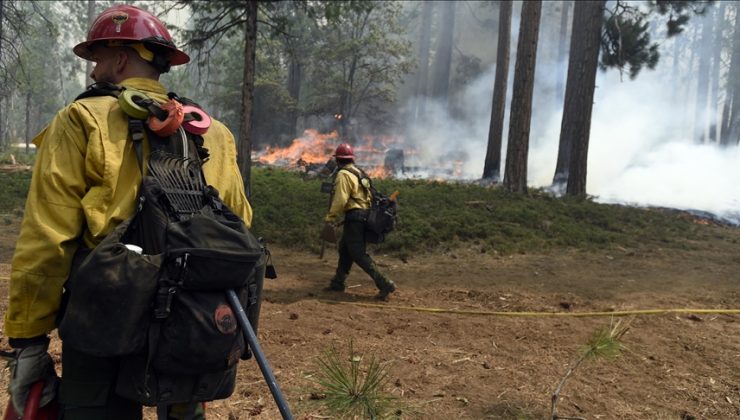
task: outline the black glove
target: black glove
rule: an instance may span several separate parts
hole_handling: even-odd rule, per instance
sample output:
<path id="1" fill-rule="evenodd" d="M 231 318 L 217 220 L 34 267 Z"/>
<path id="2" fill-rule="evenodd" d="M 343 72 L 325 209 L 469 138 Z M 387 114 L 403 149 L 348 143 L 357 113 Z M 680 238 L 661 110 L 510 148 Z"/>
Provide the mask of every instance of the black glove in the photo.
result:
<path id="1" fill-rule="evenodd" d="M 10 339 L 10 343 L 15 349 L 6 356 L 10 373 L 8 390 L 11 401 L 17 413 L 22 417 L 31 386 L 41 380 L 45 381 L 40 402 L 41 408 L 53 400 L 56 395 L 59 379 L 54 368 L 54 363 L 48 352 L 49 339 L 44 336 L 31 339 Z"/>

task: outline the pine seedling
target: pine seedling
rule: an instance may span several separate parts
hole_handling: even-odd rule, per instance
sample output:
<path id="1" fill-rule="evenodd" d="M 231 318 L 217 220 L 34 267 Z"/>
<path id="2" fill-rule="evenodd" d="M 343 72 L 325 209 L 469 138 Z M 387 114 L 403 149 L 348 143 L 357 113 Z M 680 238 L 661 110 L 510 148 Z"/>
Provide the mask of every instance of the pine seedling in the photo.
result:
<path id="1" fill-rule="evenodd" d="M 566 381 L 581 364 L 583 362 L 587 360 L 600 358 L 605 359 L 612 359 L 620 355 L 625 346 L 621 342 L 622 336 L 628 331 L 630 322 L 623 326 L 620 320 L 615 323 L 612 322 L 608 327 L 599 329 L 595 331 L 587 343 L 581 348 L 579 357 L 573 365 L 569 368 L 561 379 L 551 397 L 551 420 L 585 420 L 580 417 L 565 417 L 557 415 L 557 405 L 561 391 Z"/>
<path id="2" fill-rule="evenodd" d="M 323 389 L 313 395 L 320 395 L 320 400 L 331 413 L 341 418 L 358 418 L 377 419 L 386 417 L 391 410 L 391 405 L 394 397 L 385 393 L 384 389 L 388 381 L 387 365 L 382 364 L 376 360 L 374 356 L 370 356 L 368 362 L 363 366 L 363 357 L 355 352 L 350 340 L 348 358 L 333 347 L 326 350 L 318 358 L 318 371 L 314 380 Z"/>

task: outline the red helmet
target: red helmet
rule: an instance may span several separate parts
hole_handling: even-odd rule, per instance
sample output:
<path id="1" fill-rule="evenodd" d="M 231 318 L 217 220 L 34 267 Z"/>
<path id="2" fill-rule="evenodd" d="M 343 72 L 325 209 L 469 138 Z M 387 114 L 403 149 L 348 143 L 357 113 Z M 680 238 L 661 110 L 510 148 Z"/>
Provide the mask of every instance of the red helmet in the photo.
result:
<path id="1" fill-rule="evenodd" d="M 91 60 L 92 56 L 89 46 L 98 41 L 136 41 L 154 44 L 164 47 L 170 51 L 169 64 L 174 65 L 181 65 L 189 62 L 190 58 L 187 54 L 176 48 L 171 36 L 162 22 L 151 13 L 130 5 L 118 5 L 109 8 L 102 12 L 93 23 L 89 30 L 86 41 L 76 45 L 73 49 L 74 53 L 84 59 Z"/>
<path id="2" fill-rule="evenodd" d="M 346 143 L 342 143 L 337 147 L 335 152 L 334 157 L 341 159 L 354 159 L 355 157 L 353 150 L 350 144 Z"/>

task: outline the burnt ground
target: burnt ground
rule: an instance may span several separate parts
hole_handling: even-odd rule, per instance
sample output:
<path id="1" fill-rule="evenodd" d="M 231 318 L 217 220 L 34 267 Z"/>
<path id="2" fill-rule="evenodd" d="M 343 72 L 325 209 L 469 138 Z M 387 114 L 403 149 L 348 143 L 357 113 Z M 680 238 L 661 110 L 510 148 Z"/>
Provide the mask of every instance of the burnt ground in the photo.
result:
<path id="1" fill-rule="evenodd" d="M 596 419 L 740 419 L 740 315 L 720 313 L 722 309 L 740 309 L 740 230 L 707 225 L 706 241 L 685 244 L 685 250 L 644 245 L 639 248 L 586 252 L 567 250 L 544 254 L 501 256 L 482 253 L 476 248 L 458 249 L 444 253 L 414 256 L 404 261 L 389 256 L 375 255 L 376 260 L 400 287 L 389 302 L 373 301 L 374 287 L 364 273 L 353 271 L 346 295 L 320 291 L 332 274 L 336 258 L 330 248 L 327 259 L 319 260 L 318 255 L 273 247 L 273 256 L 280 278 L 266 282 L 259 335 L 264 350 L 297 419 L 331 418 L 310 393 L 321 390 L 308 379 L 318 370 L 316 358 L 332 345 L 345 351 L 351 339 L 356 352 L 382 361 L 389 373 L 388 392 L 397 397 L 395 404 L 402 418 L 467 419 L 544 419 L 550 415 L 550 394 L 593 332 L 618 320 L 631 325 L 623 340 L 627 350 L 615 360 L 592 360 L 582 364 L 564 386 L 559 405 L 560 414 Z M 230 399 L 209 404 L 209 419 L 281 418 L 256 363 L 252 360 L 241 363 L 237 390 Z M 14 222 L 0 226 L 0 289 L 3 312 L 6 304 L 8 269 L 18 224 Z M 714 309 L 717 313 L 666 313 L 614 318 L 610 316 L 574 317 L 576 313 L 685 308 Z M 533 312 L 527 316 L 483 315 L 469 312 Z M 59 342 L 54 339 L 51 352 L 58 356 Z M 540 316 L 548 312 L 571 314 L 560 316 Z M 146 410 L 146 418 L 155 418 L 151 409 Z M 0 404 L 6 404 L 7 396 L 2 394 Z"/>

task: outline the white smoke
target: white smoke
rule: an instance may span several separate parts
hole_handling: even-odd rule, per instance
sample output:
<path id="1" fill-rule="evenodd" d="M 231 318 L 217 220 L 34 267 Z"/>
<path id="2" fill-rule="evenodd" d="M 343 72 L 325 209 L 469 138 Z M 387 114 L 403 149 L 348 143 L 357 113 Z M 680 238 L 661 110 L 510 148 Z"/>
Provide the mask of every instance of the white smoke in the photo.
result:
<path id="1" fill-rule="evenodd" d="M 672 84 L 670 59 L 664 59 L 655 70 L 644 69 L 634 81 L 614 70 L 599 71 L 593 109 L 588 160 L 587 192 L 599 202 L 680 209 L 707 212 L 734 223 L 740 223 L 740 163 L 740 152 L 736 146 L 721 148 L 714 144 L 697 144 L 692 133 L 693 106 L 679 106 L 676 100 L 695 101 L 694 95 L 683 95 L 688 86 L 677 86 Z M 423 166 L 455 157 L 454 151 L 463 151 L 466 162 L 461 173 L 449 178 L 472 180 L 482 177 L 490 119 L 494 68 L 491 68 L 463 91 L 459 102 L 469 111 L 462 117 L 453 118 L 447 111 L 448 107 L 433 103 L 427 103 L 426 119 L 408 128 L 408 140 L 422 152 L 419 158 Z M 528 184 L 532 187 L 549 187 L 556 165 L 562 110 L 546 114 L 535 110 L 532 123 L 528 167 Z M 501 172 L 505 169 L 506 145 L 509 117 L 507 109 L 503 141 Z M 543 79 L 534 92 L 553 92 L 552 86 L 543 88 Z M 557 70 L 552 66 L 537 71 L 551 72 Z M 507 96 L 511 95 L 511 78 Z"/>

